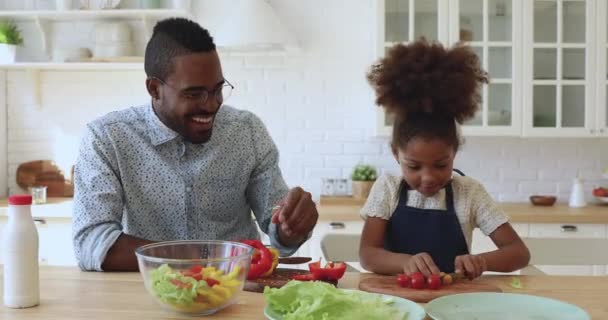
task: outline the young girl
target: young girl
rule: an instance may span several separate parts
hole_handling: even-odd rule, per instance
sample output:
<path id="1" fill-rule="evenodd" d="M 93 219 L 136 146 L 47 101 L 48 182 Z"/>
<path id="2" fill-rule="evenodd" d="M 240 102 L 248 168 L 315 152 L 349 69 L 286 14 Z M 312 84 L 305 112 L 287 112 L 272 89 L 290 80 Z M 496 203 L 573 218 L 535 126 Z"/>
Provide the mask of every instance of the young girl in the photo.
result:
<path id="1" fill-rule="evenodd" d="M 363 267 L 375 273 L 389 274 L 421 272 L 426 275 L 448 272 L 464 273 L 470 279 L 478 277 L 485 271 L 510 272 L 526 266 L 529 261 L 529 252 L 504 215 L 480 183 L 473 179 L 453 172 L 453 161 L 461 143 L 456 124 L 473 117 L 481 100 L 479 92 L 481 85 L 488 82 L 486 73 L 480 68 L 478 58 L 469 47 L 458 45 L 448 50 L 439 44 L 422 40 L 408 45 L 397 44 L 369 71 L 368 80 L 376 92 L 376 102 L 395 117 L 391 145 L 394 156 L 401 168 L 401 176 L 383 175 L 377 180 L 360 214 L 366 219 L 360 246 L 360 257 Z M 495 251 L 474 255 L 469 252 L 474 227 L 479 227 L 499 247 Z"/>

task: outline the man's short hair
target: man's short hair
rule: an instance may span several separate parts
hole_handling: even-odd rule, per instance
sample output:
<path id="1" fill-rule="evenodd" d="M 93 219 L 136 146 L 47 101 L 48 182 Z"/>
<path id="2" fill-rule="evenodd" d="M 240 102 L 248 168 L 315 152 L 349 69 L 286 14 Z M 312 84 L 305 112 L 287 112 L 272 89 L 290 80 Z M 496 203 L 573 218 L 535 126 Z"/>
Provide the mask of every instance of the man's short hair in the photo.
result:
<path id="1" fill-rule="evenodd" d="M 173 70 L 172 59 L 177 56 L 195 53 L 212 51 L 216 49 L 214 42 L 208 31 L 193 21 L 183 18 L 170 18 L 158 22 L 153 29 L 153 33 L 146 47 L 144 65 L 145 71 L 148 77 L 155 77 L 164 80 L 170 75 Z"/>

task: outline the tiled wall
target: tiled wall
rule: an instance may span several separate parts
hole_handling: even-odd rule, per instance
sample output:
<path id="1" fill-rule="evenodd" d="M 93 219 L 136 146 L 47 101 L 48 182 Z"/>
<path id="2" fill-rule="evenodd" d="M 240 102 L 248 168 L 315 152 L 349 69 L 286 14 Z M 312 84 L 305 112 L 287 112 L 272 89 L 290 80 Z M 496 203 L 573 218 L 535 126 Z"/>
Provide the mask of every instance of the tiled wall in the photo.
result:
<path id="1" fill-rule="evenodd" d="M 281 165 L 287 182 L 292 186 L 301 185 L 319 197 L 322 177 L 347 177 L 355 163 L 366 162 L 376 165 L 383 171 L 395 172 L 398 168 L 390 153 L 387 138 L 375 137 L 375 108 L 370 90 L 364 78 L 365 71 L 376 55 L 375 36 L 376 28 L 374 0 L 319 0 L 303 1 L 271 1 L 284 22 L 296 35 L 303 49 L 301 53 L 284 56 L 222 55 L 224 74 L 237 87 L 229 104 L 255 111 L 267 125 L 281 152 Z M 38 159 L 54 159 L 67 167 L 75 159 L 79 132 L 85 123 L 103 113 L 147 101 L 143 71 L 93 71 L 41 72 L 41 107 L 34 104 L 32 87 L 26 72 L 12 71 L 7 73 L 8 87 L 6 98 L 8 109 L 8 180 L 11 193 L 16 192 L 15 171 L 20 162 Z M 578 175 L 585 179 L 588 190 L 599 181 L 600 170 L 608 164 L 608 139 L 538 139 L 469 137 L 457 159 L 457 167 L 482 181 L 499 201 L 526 201 L 528 195 L 535 193 L 559 194 L 561 201 L 566 201 L 573 178 Z M 202 10 L 201 21 L 208 22 L 212 32 L 213 12 Z"/>

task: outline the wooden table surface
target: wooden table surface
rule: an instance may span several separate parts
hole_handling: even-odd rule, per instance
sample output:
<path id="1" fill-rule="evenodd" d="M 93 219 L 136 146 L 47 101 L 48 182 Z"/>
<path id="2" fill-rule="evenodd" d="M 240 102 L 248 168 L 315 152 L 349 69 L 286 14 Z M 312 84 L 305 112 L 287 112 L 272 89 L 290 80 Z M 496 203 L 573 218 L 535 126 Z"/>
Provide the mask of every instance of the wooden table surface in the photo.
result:
<path id="1" fill-rule="evenodd" d="M 105 319 L 117 320 L 162 319 L 194 319 L 188 316 L 172 313 L 162 310 L 145 290 L 140 275 L 136 273 L 108 273 L 82 272 L 72 267 L 41 267 L 41 306 L 27 309 L 10 309 L 0 305 L 0 319 L 21 320 L 48 320 L 52 319 L 73 320 L 88 319 L 92 320 Z M 514 289 L 509 286 L 512 276 L 485 276 L 478 280 L 499 286 L 506 292 L 524 293 L 553 298 L 578 305 L 587 311 L 593 319 L 608 319 L 608 277 L 540 276 L 518 276 L 522 281 L 523 289 Z M 264 300 L 262 294 L 243 292 L 236 304 L 208 318 L 217 319 L 263 319 Z M 348 273 L 340 282 L 340 286 L 346 288 L 356 288 L 359 281 L 365 274 Z"/>

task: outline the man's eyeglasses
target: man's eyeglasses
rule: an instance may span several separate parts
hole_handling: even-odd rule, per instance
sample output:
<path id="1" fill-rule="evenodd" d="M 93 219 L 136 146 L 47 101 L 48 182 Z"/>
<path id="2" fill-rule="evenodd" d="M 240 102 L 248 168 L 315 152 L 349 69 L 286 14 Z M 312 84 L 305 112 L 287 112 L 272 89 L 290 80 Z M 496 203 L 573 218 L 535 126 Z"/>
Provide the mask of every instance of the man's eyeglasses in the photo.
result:
<path id="1" fill-rule="evenodd" d="M 234 87 L 228 80 L 224 79 L 224 82 L 214 89 L 212 90 L 208 90 L 204 88 L 196 88 L 181 90 L 170 85 L 161 79 L 156 77 L 152 77 L 160 82 L 178 92 L 184 99 L 193 101 L 197 101 L 205 104 L 210 96 L 215 96 L 217 102 L 221 104 L 230 97 Z"/>

